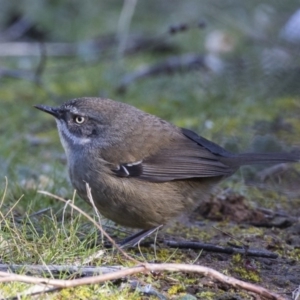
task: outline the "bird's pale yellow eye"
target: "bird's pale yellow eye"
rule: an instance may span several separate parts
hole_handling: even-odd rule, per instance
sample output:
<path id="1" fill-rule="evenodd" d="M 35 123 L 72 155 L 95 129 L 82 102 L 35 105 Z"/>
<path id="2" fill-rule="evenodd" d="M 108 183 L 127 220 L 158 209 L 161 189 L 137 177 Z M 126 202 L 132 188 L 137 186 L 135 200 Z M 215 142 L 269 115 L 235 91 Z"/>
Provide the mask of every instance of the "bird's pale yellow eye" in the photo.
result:
<path id="1" fill-rule="evenodd" d="M 83 116 L 76 116 L 75 115 L 74 120 L 77 124 L 81 124 L 84 123 L 85 119 Z"/>

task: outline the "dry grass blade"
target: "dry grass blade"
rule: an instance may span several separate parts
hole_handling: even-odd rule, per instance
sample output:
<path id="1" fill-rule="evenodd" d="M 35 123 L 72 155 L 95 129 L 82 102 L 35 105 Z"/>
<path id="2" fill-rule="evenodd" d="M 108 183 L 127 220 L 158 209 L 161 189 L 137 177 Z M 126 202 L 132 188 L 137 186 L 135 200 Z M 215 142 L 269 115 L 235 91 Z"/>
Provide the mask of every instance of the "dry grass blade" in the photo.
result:
<path id="1" fill-rule="evenodd" d="M 141 263 L 139 262 L 127 254 L 123 249 L 119 247 L 116 243 L 106 232 L 102 227 L 100 224 L 99 224 L 92 218 L 86 213 L 78 207 L 76 205 L 72 204 L 70 200 L 66 200 L 58 196 L 53 194 L 46 191 L 37 191 L 41 194 L 46 195 L 53 198 L 68 204 L 71 207 L 87 218 L 90 222 L 96 226 L 99 230 L 112 244 L 117 250 L 123 254 L 123 256 L 132 261 L 135 263 Z"/>
<path id="2" fill-rule="evenodd" d="M 3 219 L 1 220 L 6 220 L 8 216 L 13 210 L 17 205 L 23 197 L 25 195 L 21 195 L 10 208 L 8 212 L 7 212 L 4 216 L 0 210 L 0 217 Z M 8 184 L 8 180 L 6 176 L 5 178 L 5 186 L 2 198 L 0 202 L 0 208 L 1 208 L 4 202 L 5 197 L 7 192 Z"/>

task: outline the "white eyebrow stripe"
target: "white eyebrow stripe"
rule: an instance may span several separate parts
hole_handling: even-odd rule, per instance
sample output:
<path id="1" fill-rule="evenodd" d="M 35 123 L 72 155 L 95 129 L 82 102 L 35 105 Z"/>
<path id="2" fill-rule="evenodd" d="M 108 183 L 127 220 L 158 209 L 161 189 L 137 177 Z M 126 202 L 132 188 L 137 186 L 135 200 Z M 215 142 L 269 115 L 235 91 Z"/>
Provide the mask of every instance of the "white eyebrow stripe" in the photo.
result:
<path id="1" fill-rule="evenodd" d="M 70 105 L 65 107 L 67 108 L 65 109 L 69 110 L 69 112 L 74 114 L 78 114 L 78 109 L 75 107 Z"/>

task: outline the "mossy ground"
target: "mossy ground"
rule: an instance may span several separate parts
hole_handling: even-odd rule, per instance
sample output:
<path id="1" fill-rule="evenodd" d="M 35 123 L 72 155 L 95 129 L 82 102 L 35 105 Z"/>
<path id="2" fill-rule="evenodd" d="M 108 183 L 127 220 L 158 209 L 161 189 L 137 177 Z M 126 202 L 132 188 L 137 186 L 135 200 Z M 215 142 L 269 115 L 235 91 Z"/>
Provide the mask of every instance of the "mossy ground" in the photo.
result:
<path id="1" fill-rule="evenodd" d="M 146 36 L 161 34 L 172 24 L 204 16 L 208 25 L 207 29 L 194 28 L 179 35 L 165 37 L 174 49 L 169 53 L 143 51 L 121 57 L 117 55 L 118 44 L 111 47 L 107 53 L 91 57 L 83 55 L 71 58 L 47 58 L 47 64 L 42 76 L 42 85 L 38 86 L 31 81 L 2 77 L 0 84 L 0 121 L 0 197 L 1 201 L 0 246 L 0 259 L 3 264 L 59 264 L 70 265 L 81 262 L 103 246 L 96 243 L 98 234 L 96 229 L 84 218 L 62 203 L 38 193 L 37 190 L 45 190 L 65 198 L 73 199 L 73 190 L 68 180 L 66 169 L 66 161 L 53 119 L 32 108 L 37 104 L 58 105 L 67 99 L 84 96 L 103 96 L 128 103 L 148 112 L 159 116 L 179 126 L 189 128 L 233 151 L 265 151 L 299 149 L 300 123 L 300 110 L 299 83 L 288 81 L 290 77 L 266 76 L 259 64 L 259 55 L 252 54 L 264 50 L 263 45 L 250 45 L 241 28 L 229 21 L 237 12 L 225 6 L 224 10 L 214 2 L 206 6 L 196 1 L 175 1 L 172 5 L 155 3 L 161 8 L 152 8 L 144 2 L 137 7 L 131 30 Z M 266 287 L 275 292 L 289 295 L 300 283 L 299 219 L 300 212 L 299 165 L 295 164 L 281 172 L 272 173 L 263 181 L 261 175 L 265 168 L 245 167 L 231 178 L 223 182 L 207 204 L 183 222 L 175 222 L 158 235 L 166 239 L 199 241 L 225 246 L 229 243 L 269 250 L 279 254 L 279 259 L 255 258 L 191 250 L 171 249 L 160 243 L 155 247 L 134 248 L 128 252 L 139 261 L 193 263 L 208 266 L 226 274 Z M 156 295 L 144 295 L 136 289 L 137 282 L 141 287 L 151 283 L 153 288 L 168 299 L 178 299 L 188 294 L 201 299 L 252 299 L 251 295 L 193 274 L 163 273 L 148 275 L 139 275 L 119 281 L 58 291 L 47 296 L 54 299 L 107 299 L 157 299 Z M 229 55 L 228 61 L 243 60 L 254 62 L 250 70 L 237 67 L 220 76 L 211 74 L 202 69 L 158 75 L 134 82 L 123 94 L 119 94 L 117 88 L 123 76 L 146 64 L 156 63 L 172 55 L 190 52 L 205 53 L 204 40 L 207 34 L 214 29 L 219 29 L 220 25 L 233 37 L 238 45 L 235 52 Z M 82 3 L 82 14 L 90 10 L 90 15 L 72 21 L 73 29 L 63 28 L 60 13 L 69 10 L 61 3 L 61 12 L 56 15 L 58 24 L 54 25 L 55 8 L 38 8 L 47 18 L 36 17 L 53 36 L 65 40 L 79 40 L 92 38 L 97 34 L 115 33 L 121 10 L 121 6 L 113 1 L 101 8 L 96 5 L 95 11 Z M 20 58 L 0 59 L 2 65 L 8 68 L 34 70 L 38 63 L 38 59 L 24 57 Z M 95 261 L 94 265 L 132 265 L 120 255 L 107 249 L 104 255 Z M 27 289 L 27 285 L 19 283 L 0 284 L 0 297 L 11 297 Z M 128 229 L 117 227 L 108 222 L 110 234 L 121 239 L 129 233 Z M 76 196 L 74 203 L 92 215 L 92 209 Z M 279 213 L 271 219 L 262 212 L 262 207 Z M 107 15 L 97 19 L 97 11 L 106 10 Z M 258 227 L 257 223 L 271 223 L 270 228 Z M 245 4 L 244 11 L 251 17 L 253 12 Z M 46 208 L 50 210 L 37 215 L 32 214 Z M 211 8 L 218 9 L 212 14 Z"/>

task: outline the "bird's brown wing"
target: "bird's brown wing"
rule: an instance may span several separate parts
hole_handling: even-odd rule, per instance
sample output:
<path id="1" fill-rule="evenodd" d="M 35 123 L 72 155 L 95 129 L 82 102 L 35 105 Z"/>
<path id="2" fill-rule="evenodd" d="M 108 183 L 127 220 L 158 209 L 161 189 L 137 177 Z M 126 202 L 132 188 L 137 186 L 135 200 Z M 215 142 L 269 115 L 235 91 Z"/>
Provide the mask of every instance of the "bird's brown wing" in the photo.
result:
<path id="1" fill-rule="evenodd" d="M 231 174 L 236 170 L 220 162 L 219 158 L 231 154 L 219 146 L 211 142 L 200 137 L 191 131 L 187 131 L 193 138 L 186 136 L 183 129 L 181 137 L 174 140 L 166 147 L 161 149 L 156 153 L 140 161 L 133 164 L 123 164 L 118 167 L 118 170 L 115 170 L 116 175 L 123 177 L 133 177 L 154 182 L 163 182 L 182 179 L 208 177 L 225 176 Z"/>

